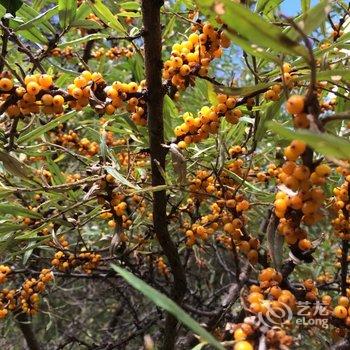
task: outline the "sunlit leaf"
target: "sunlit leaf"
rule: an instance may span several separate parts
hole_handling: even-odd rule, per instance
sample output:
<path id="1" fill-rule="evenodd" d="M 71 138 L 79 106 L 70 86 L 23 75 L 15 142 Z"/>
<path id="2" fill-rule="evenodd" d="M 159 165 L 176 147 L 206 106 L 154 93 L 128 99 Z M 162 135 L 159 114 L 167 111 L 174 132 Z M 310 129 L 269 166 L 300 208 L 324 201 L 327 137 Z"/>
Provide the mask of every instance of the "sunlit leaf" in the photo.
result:
<path id="1" fill-rule="evenodd" d="M 59 17 L 61 28 L 65 28 L 71 24 L 75 17 L 77 9 L 77 1 L 75 0 L 58 0 Z"/>
<path id="2" fill-rule="evenodd" d="M 107 6 L 103 4 L 102 0 L 96 0 L 92 1 L 89 1 L 91 7 L 96 16 L 97 16 L 108 26 L 116 30 L 121 33 L 126 34 L 126 31 L 123 26 L 119 21 L 117 17 L 118 16 L 115 16 Z"/>
<path id="3" fill-rule="evenodd" d="M 148 298 L 158 306 L 170 313 L 195 333 L 199 335 L 205 341 L 216 349 L 223 350 L 225 349 L 216 339 L 197 322 L 174 302 L 169 298 L 152 287 L 147 284 L 143 281 L 131 273 L 124 269 L 119 266 L 113 264 L 110 266 L 132 286 Z"/>
<path id="4" fill-rule="evenodd" d="M 333 157 L 340 159 L 350 159 L 350 142 L 343 138 L 333 135 L 326 133 L 315 133 L 308 130 L 302 130 L 298 131 L 289 129 L 283 126 L 276 122 L 271 121 L 267 124 L 269 128 L 280 136 L 288 140 L 293 140 L 298 139 L 303 141 L 316 151 L 326 156 Z"/>

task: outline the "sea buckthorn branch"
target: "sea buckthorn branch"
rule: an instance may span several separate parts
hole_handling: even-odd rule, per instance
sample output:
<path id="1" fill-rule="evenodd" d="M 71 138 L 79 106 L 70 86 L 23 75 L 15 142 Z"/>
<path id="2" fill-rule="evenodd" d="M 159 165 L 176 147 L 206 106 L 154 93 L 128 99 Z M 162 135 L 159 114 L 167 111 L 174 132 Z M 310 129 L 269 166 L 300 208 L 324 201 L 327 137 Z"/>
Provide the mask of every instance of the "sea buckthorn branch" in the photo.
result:
<path id="1" fill-rule="evenodd" d="M 8 39 L 8 32 L 7 32 L 3 30 L 2 39 L 1 59 L 0 64 L 0 72 L 2 72 L 4 67 L 6 55 L 7 55 Z M 2 21 L 3 25 L 7 27 L 9 24 L 9 19 L 5 18 L 1 18 L 1 23 Z"/>
<path id="2" fill-rule="evenodd" d="M 161 70 L 162 70 L 161 45 L 162 40 L 161 35 L 160 12 L 163 2 L 157 2 L 149 0 L 142 0 L 142 10 L 144 29 L 146 79 L 148 88 L 147 100 L 148 118 L 148 124 L 152 177 L 152 186 L 164 185 L 165 181 L 158 167 L 165 170 L 165 154 L 163 146 L 164 141 L 163 106 L 164 93 L 162 85 Z M 181 304 L 183 300 L 186 290 L 186 276 L 176 246 L 169 235 L 166 210 L 167 199 L 165 190 L 161 191 L 153 192 L 153 222 L 155 234 L 169 262 L 174 279 L 171 294 L 176 303 Z M 173 349 L 176 337 L 176 330 L 177 320 L 169 313 L 166 318 L 163 346 L 163 349 Z"/>
<path id="3" fill-rule="evenodd" d="M 43 75 L 45 72 L 45 70 L 38 59 L 32 54 L 31 50 L 26 47 L 14 32 L 13 30 L 7 27 L 7 26 L 0 22 L 0 27 L 5 31 L 7 35 L 9 40 L 16 44 L 18 46 L 18 50 L 26 54 L 31 62 L 33 63 L 33 68 L 39 70 Z"/>
<path id="4" fill-rule="evenodd" d="M 321 121 L 324 125 L 330 122 L 335 121 L 350 120 L 350 111 L 344 111 L 346 112 L 341 112 L 329 115 L 326 116 L 321 119 Z"/>

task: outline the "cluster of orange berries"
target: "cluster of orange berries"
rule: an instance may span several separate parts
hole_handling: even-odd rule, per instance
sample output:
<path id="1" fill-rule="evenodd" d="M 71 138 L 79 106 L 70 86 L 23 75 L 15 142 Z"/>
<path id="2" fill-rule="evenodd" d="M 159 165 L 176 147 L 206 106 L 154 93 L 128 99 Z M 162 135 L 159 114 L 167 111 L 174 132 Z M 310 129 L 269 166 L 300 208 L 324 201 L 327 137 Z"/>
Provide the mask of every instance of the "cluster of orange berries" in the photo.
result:
<path id="1" fill-rule="evenodd" d="M 56 91 L 54 96 L 46 93 L 53 85 L 52 77 L 47 74 L 37 74 L 26 76 L 24 80 L 25 87 L 21 86 L 16 87 L 13 82 L 11 74 L 7 73 L 7 78 L 0 79 L 0 94 L 7 99 L 9 97 L 9 93 L 15 97 L 14 102 L 7 107 L 6 114 L 10 117 L 16 117 L 22 115 L 27 115 L 31 113 L 38 113 L 41 111 L 46 114 L 55 113 L 59 114 L 63 112 L 63 108 L 64 98 Z"/>
<path id="2" fill-rule="evenodd" d="M 25 87 L 19 86 L 15 86 L 10 73 L 5 72 L 1 73 L 0 84 L 0 94 L 1 98 L 6 99 L 10 96 L 14 95 L 16 97 L 13 103 L 8 106 L 6 112 L 9 117 L 14 117 L 22 115 L 27 115 L 31 113 L 60 114 L 64 112 L 64 106 L 67 102 L 69 108 L 79 111 L 89 105 L 100 115 L 105 113 L 109 115 L 114 114 L 117 108 L 122 108 L 133 114 L 130 116 L 134 122 L 139 125 L 146 125 L 146 104 L 144 97 L 146 89 L 144 80 L 139 84 L 132 82 L 128 83 L 114 82 L 111 86 L 107 86 L 101 74 L 96 72 L 83 71 L 80 76 L 76 77 L 73 83 L 67 87 L 67 92 L 56 88 L 53 84 L 53 77 L 47 74 L 37 74 L 26 76 L 24 80 Z"/>
<path id="3" fill-rule="evenodd" d="M 333 189 L 333 191 L 335 196 L 333 204 L 334 209 L 337 213 L 337 217 L 332 220 L 332 224 L 338 237 L 344 240 L 344 239 L 349 240 L 350 238 L 350 229 L 349 214 L 350 210 L 349 195 L 349 185 L 350 175 L 346 175 L 346 179 L 342 185 Z"/>
<path id="4" fill-rule="evenodd" d="M 111 48 L 106 51 L 104 48 L 100 48 L 91 52 L 92 57 L 96 59 L 100 59 L 104 56 L 111 60 L 116 60 L 122 57 L 131 58 L 134 54 L 133 46 L 131 45 L 126 46 L 128 47 L 118 47 L 116 46 Z"/>
<path id="5" fill-rule="evenodd" d="M 170 271 L 163 258 L 164 257 L 160 257 L 156 259 L 155 265 L 157 269 L 160 274 L 165 276 L 169 276 L 170 272 Z"/>
<path id="6" fill-rule="evenodd" d="M 78 181 L 81 180 L 81 174 L 77 173 L 72 173 L 74 174 L 64 174 L 66 181 L 66 183 L 73 183 Z"/>
<path id="7" fill-rule="evenodd" d="M 11 272 L 12 271 L 10 267 L 5 265 L 0 265 L 0 284 L 5 282 L 7 278 L 7 277 Z"/>
<path id="8" fill-rule="evenodd" d="M 101 74 L 96 72 L 92 73 L 89 71 L 83 71 L 80 76 L 76 77 L 72 84 L 68 85 L 67 90 L 68 94 L 74 98 L 67 104 L 72 108 L 79 111 L 80 110 L 88 105 L 90 101 L 89 99 L 93 93 L 98 98 L 101 92 L 106 85 L 106 84 Z M 102 113 L 104 112 L 103 108 L 96 108 L 97 112 Z"/>
<path id="9" fill-rule="evenodd" d="M 339 297 L 337 302 L 337 306 L 334 307 L 333 312 L 333 316 L 338 319 L 342 320 L 347 327 L 350 327 L 350 305 L 349 298 L 346 296 L 343 296 Z"/>
<path id="10" fill-rule="evenodd" d="M 39 294 L 44 292 L 46 288 L 46 284 L 53 280 L 53 273 L 48 269 L 42 269 L 39 275 L 38 279 L 34 278 L 26 279 L 19 290 L 11 289 L 2 289 L 0 292 L 0 319 L 4 318 L 8 315 L 9 311 L 22 311 L 30 315 L 33 315 L 37 312 L 39 303 Z"/>
<path id="11" fill-rule="evenodd" d="M 239 145 L 234 145 L 229 148 L 228 152 L 231 158 L 238 158 L 236 157 L 241 156 L 247 153 L 247 151 L 246 147 L 242 147 Z"/>
<path id="12" fill-rule="evenodd" d="M 224 117 L 229 123 L 236 124 L 242 115 L 242 110 L 235 108 L 237 101 L 235 97 L 225 95 L 224 93 L 217 95 L 218 104 L 212 107 L 204 106 L 195 118 L 191 113 L 185 113 L 182 117 L 184 121 L 181 125 L 177 126 L 173 131 L 178 139 L 178 147 L 185 148 L 192 143 L 197 143 L 206 138 L 211 134 L 217 133 L 220 123 L 219 117 Z"/>
<path id="13" fill-rule="evenodd" d="M 248 322 L 245 322 L 237 324 L 232 324 L 228 325 L 230 333 L 233 333 L 233 337 L 235 341 L 236 341 L 233 349 L 236 350 L 252 350 L 254 349 L 253 342 L 248 340 L 252 337 L 257 330 L 254 324 L 246 323 Z"/>
<path id="14" fill-rule="evenodd" d="M 230 331 L 233 332 L 233 336 L 235 341 L 234 350 L 253 350 L 255 346 L 253 346 L 256 335 L 260 331 L 259 328 L 254 320 L 249 318 L 245 318 L 244 323 L 230 325 Z M 293 337 L 286 334 L 286 331 L 278 327 L 276 327 L 266 331 L 265 335 L 266 343 L 268 349 L 283 349 L 287 350 L 293 343 Z"/>
<path id="15" fill-rule="evenodd" d="M 293 115 L 293 123 L 296 128 L 303 129 L 308 129 L 310 125 L 310 121 L 308 118 L 307 113 L 305 113 L 305 100 L 304 96 L 298 95 L 292 95 L 288 100 L 286 104 L 286 108 L 287 112 Z"/>
<path id="16" fill-rule="evenodd" d="M 33 315 L 37 313 L 39 305 L 39 301 L 40 299 L 39 294 L 44 292 L 46 288 L 47 283 L 53 280 L 53 274 L 51 270 L 47 269 L 42 269 L 38 279 L 34 278 L 28 279 L 23 283 L 19 299 L 20 306 L 23 311 L 29 315 Z"/>
<path id="17" fill-rule="evenodd" d="M 333 274 L 327 271 L 327 272 L 322 273 L 318 275 L 316 279 L 317 283 L 321 284 L 325 283 L 329 283 L 334 280 L 334 278 Z M 340 254 L 339 256 L 341 256 L 341 252 L 342 250 L 340 248 Z M 338 256 L 338 250 L 337 251 L 336 255 Z M 350 262 L 350 257 L 349 260 Z"/>
<path id="18" fill-rule="evenodd" d="M 128 83 L 114 82 L 111 86 L 106 88 L 106 96 L 110 99 L 110 103 L 106 104 L 105 112 L 108 114 L 113 114 L 117 108 L 124 107 L 127 111 L 132 113 L 131 118 L 136 124 L 141 125 L 146 125 L 147 121 L 146 116 L 146 103 L 143 97 L 146 90 L 146 82 L 141 80 L 140 85 L 134 82 Z"/>
<path id="19" fill-rule="evenodd" d="M 146 204 L 142 197 L 135 194 L 128 197 L 124 194 L 113 192 L 110 194 L 108 190 L 106 195 L 100 194 L 98 198 L 98 202 L 106 209 L 100 214 L 100 218 L 104 220 L 108 220 L 108 225 L 110 228 L 114 228 L 118 225 L 114 217 L 121 217 L 122 221 L 121 224 L 124 229 L 128 229 L 132 224 L 131 215 L 136 211 L 140 213 L 144 213 L 146 209 Z M 108 187 L 112 190 L 115 183 L 115 178 L 111 174 L 107 174 L 105 180 L 101 181 L 100 187 L 103 191 Z"/>
<path id="20" fill-rule="evenodd" d="M 282 87 L 280 84 L 276 84 L 271 87 L 270 88 L 270 89 L 265 92 L 264 96 L 267 101 L 276 101 L 279 99 L 281 91 L 282 91 Z"/>
<path id="21" fill-rule="evenodd" d="M 1 319 L 5 318 L 8 314 L 9 311 L 15 310 L 17 305 L 16 294 L 16 290 L 10 289 L 12 290 L 6 289 L 2 289 L 0 292 L 0 319 Z"/>
<path id="22" fill-rule="evenodd" d="M 50 51 L 50 55 L 54 57 L 61 57 L 65 59 L 70 59 L 74 57 L 74 52 L 72 47 L 71 46 L 67 46 L 63 49 L 59 48 L 58 47 L 54 48 Z"/>
<path id="23" fill-rule="evenodd" d="M 315 281 L 314 281 L 311 279 L 307 279 L 303 281 L 303 284 L 305 288 L 306 293 L 305 295 L 305 299 L 311 302 L 313 302 L 317 300 L 318 294 L 318 289 L 317 289 Z"/>
<path id="24" fill-rule="evenodd" d="M 311 249 L 311 242 L 306 240 L 306 232 L 298 227 L 301 222 L 307 225 L 312 225 L 319 221 L 323 216 L 320 209 L 325 198 L 324 190 L 317 186 L 322 185 L 326 182 L 326 178 L 330 175 L 331 171 L 330 167 L 326 164 L 320 164 L 312 171 L 305 165 L 295 163 L 297 158 L 304 153 L 306 146 L 302 141 L 294 140 L 284 151 L 287 160 L 280 169 L 271 169 L 271 173 L 275 174 L 278 173 L 279 182 L 286 186 L 290 190 L 281 190 L 276 195 L 274 204 L 276 216 L 280 219 L 279 230 L 285 237 L 288 244 L 293 244 L 300 240 L 299 247 L 302 251 Z"/>
<path id="25" fill-rule="evenodd" d="M 178 90 L 184 90 L 191 82 L 192 84 L 196 75 L 203 76 L 207 76 L 210 62 L 216 58 L 220 58 L 222 54 L 222 48 L 226 48 L 230 46 L 230 41 L 224 33 L 215 29 L 210 23 L 205 23 L 203 25 L 197 24 L 191 29 L 199 33 L 192 33 L 188 38 L 188 40 L 181 43 L 174 44 L 172 48 L 171 58 L 164 63 L 163 78 Z"/>
<path id="26" fill-rule="evenodd" d="M 57 132 L 52 132 L 51 135 L 55 144 L 61 145 L 68 148 L 75 148 L 79 152 L 84 155 L 88 157 L 92 157 L 98 153 L 100 148 L 98 143 L 94 141 L 90 141 L 88 138 L 84 137 L 85 138 L 80 138 L 77 132 L 70 130 L 66 133 L 65 133 L 59 129 Z"/>
<path id="27" fill-rule="evenodd" d="M 77 254 L 68 253 L 63 251 L 59 251 L 55 253 L 54 257 L 51 261 L 51 264 L 60 271 L 66 272 L 67 271 L 79 267 L 86 273 L 90 273 L 97 268 L 100 263 L 101 259 L 101 255 L 91 252 L 81 252 Z"/>
<path id="28" fill-rule="evenodd" d="M 118 152 L 117 155 L 118 160 L 121 166 L 128 166 L 131 162 L 134 166 L 134 170 L 136 173 L 137 168 L 143 168 L 148 166 L 150 162 L 149 160 L 149 156 L 147 152 L 139 152 L 135 154 L 130 154 L 130 152 Z"/>
<path id="29" fill-rule="evenodd" d="M 221 185 L 229 185 L 233 188 L 236 184 L 233 180 L 223 174 L 216 180 L 214 175 L 207 171 L 203 170 L 197 172 L 195 177 L 191 180 L 189 188 L 191 197 L 187 202 L 186 211 L 195 213 L 196 209 L 196 205 L 210 196 L 216 199 L 210 206 L 211 212 L 206 215 L 202 215 L 200 219 L 191 224 L 187 223 L 183 225 L 184 231 L 187 241 L 187 246 L 193 246 L 197 241 L 197 239 L 206 240 L 221 228 L 221 233 L 216 239 L 226 246 L 232 248 L 232 239 L 236 240 L 238 250 L 247 255 L 252 261 L 256 261 L 258 256 L 256 249 L 257 249 L 259 242 L 243 235 L 241 230 L 245 224 L 246 220 L 243 214 L 250 208 L 250 204 L 241 193 L 236 193 L 232 190 L 226 190 L 223 197 Z"/>
<path id="30" fill-rule="evenodd" d="M 292 292 L 280 288 L 279 285 L 282 281 L 282 275 L 273 268 L 266 268 L 260 272 L 258 277 L 259 279 L 260 285 L 252 285 L 246 299 L 249 305 L 249 311 L 254 314 L 259 314 L 266 315 L 272 310 L 280 310 L 286 307 L 294 309 L 296 305 L 296 299 Z M 284 320 L 275 320 L 278 322 Z"/>

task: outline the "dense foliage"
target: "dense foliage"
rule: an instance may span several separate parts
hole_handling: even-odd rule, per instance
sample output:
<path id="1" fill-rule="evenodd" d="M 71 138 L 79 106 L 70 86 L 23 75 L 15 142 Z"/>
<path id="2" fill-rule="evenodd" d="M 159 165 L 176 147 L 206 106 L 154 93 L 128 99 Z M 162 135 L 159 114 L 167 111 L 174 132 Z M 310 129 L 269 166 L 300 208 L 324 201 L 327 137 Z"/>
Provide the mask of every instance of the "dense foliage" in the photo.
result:
<path id="1" fill-rule="evenodd" d="M 1 33 L 0 74 L 0 345 L 2 349 L 228 349 L 240 350 L 289 349 L 350 349 L 350 278 L 348 274 L 350 227 L 350 161 L 350 100 L 349 93 L 350 5 L 342 0 L 322 0 L 312 7 L 310 1 L 300 0 L 301 12 L 294 19 L 281 14 L 281 1 L 187 0 L 156 1 L 76 0 L 0 0 Z"/>

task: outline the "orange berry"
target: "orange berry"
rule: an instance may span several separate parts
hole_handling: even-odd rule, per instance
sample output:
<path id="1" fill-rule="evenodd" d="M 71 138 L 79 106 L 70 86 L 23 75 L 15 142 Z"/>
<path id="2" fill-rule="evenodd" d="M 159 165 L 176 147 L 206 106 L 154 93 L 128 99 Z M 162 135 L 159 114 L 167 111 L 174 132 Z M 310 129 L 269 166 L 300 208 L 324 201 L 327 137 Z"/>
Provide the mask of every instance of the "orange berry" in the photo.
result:
<path id="1" fill-rule="evenodd" d="M 333 315 L 338 318 L 343 319 L 347 317 L 348 315 L 347 309 L 343 306 L 339 305 L 335 307 L 333 311 Z"/>
<path id="2" fill-rule="evenodd" d="M 48 88 L 52 86 L 53 82 L 53 80 L 51 76 L 47 74 L 43 74 L 38 78 L 38 82 L 42 87 L 47 89 Z"/>
<path id="3" fill-rule="evenodd" d="M 349 298 L 345 296 L 341 296 L 340 298 L 339 296 L 338 303 L 338 304 L 342 306 L 347 307 L 349 306 Z"/>
<path id="4" fill-rule="evenodd" d="M 283 66 L 283 72 L 286 73 L 290 73 L 292 69 L 292 66 L 288 63 L 284 63 Z"/>
<path id="5" fill-rule="evenodd" d="M 63 105 L 64 104 L 64 100 L 63 96 L 59 95 L 55 95 L 53 98 L 53 105 L 58 107 Z"/>
<path id="6" fill-rule="evenodd" d="M 1 78 L 0 81 L 0 89 L 6 91 L 10 91 L 13 87 L 14 86 L 12 80 L 7 78 Z"/>
<path id="7" fill-rule="evenodd" d="M 303 112 L 305 107 L 305 101 L 303 96 L 297 95 L 292 95 L 288 100 L 286 104 L 286 109 L 288 113 L 293 114 L 299 114 Z"/>
<path id="8" fill-rule="evenodd" d="M 177 145 L 180 149 L 186 149 L 188 145 L 187 144 L 185 141 L 179 141 Z"/>
<path id="9" fill-rule="evenodd" d="M 286 211 L 288 206 L 288 202 L 286 200 L 282 199 L 278 199 L 274 202 L 275 208 L 278 211 L 284 212 Z"/>
<path id="10" fill-rule="evenodd" d="M 115 111 L 116 108 L 111 104 L 108 104 L 105 108 L 105 113 L 109 115 L 112 115 Z"/>
<path id="11" fill-rule="evenodd" d="M 321 177 L 325 177 L 329 176 L 331 172 L 331 168 L 326 164 L 321 164 L 317 166 L 315 170 L 316 174 Z"/>
<path id="12" fill-rule="evenodd" d="M 240 328 L 239 328 L 235 330 L 234 335 L 234 339 L 238 341 L 243 340 L 245 340 L 247 338 L 247 334 Z"/>
<path id="13" fill-rule="evenodd" d="M 247 299 L 249 303 L 260 303 L 263 299 L 264 301 L 264 297 L 262 293 L 257 292 L 253 292 L 248 295 Z"/>
<path id="14" fill-rule="evenodd" d="M 83 76 L 79 76 L 74 79 L 74 85 L 79 88 L 84 88 L 87 84 L 88 83 L 87 79 Z"/>
<path id="15" fill-rule="evenodd" d="M 298 157 L 299 155 L 289 146 L 284 149 L 284 155 L 287 159 L 291 161 L 295 161 Z"/>
<path id="16" fill-rule="evenodd" d="M 190 72 L 191 70 L 189 66 L 187 65 L 182 65 L 180 69 L 180 74 L 183 76 L 187 76 Z"/>
<path id="17" fill-rule="evenodd" d="M 248 341 L 242 340 L 235 343 L 234 348 L 234 350 L 254 350 L 253 346 Z"/>
<path id="18" fill-rule="evenodd" d="M 53 96 L 49 94 L 44 94 L 41 98 L 41 100 L 44 106 L 51 106 L 53 103 Z"/>
<path id="19" fill-rule="evenodd" d="M 77 87 L 73 89 L 72 92 L 72 96 L 77 99 L 79 99 L 83 97 L 83 90 L 80 88 Z"/>
<path id="20" fill-rule="evenodd" d="M 37 95 L 41 89 L 41 87 L 37 82 L 31 81 L 33 82 L 29 82 L 26 86 L 27 93 L 31 95 Z"/>
<path id="21" fill-rule="evenodd" d="M 293 196 L 290 200 L 289 205 L 290 203 L 290 205 L 293 209 L 298 210 L 302 208 L 303 204 L 303 202 L 300 196 Z"/>
<path id="22" fill-rule="evenodd" d="M 303 239 L 298 242 L 298 246 L 301 250 L 305 251 L 311 249 L 312 247 L 312 243 L 307 239 Z"/>
<path id="23" fill-rule="evenodd" d="M 306 144 L 302 141 L 298 140 L 293 140 L 290 145 L 290 148 L 299 155 L 300 155 L 305 152 L 306 148 Z"/>

